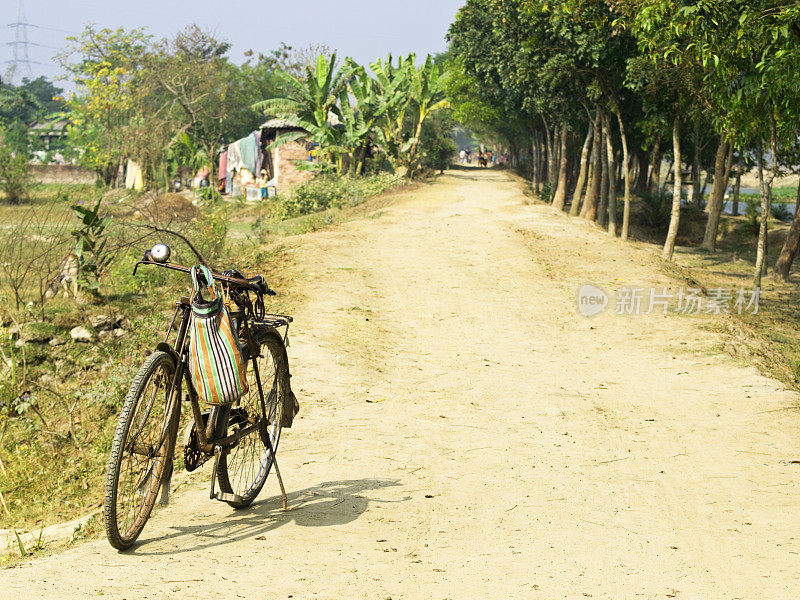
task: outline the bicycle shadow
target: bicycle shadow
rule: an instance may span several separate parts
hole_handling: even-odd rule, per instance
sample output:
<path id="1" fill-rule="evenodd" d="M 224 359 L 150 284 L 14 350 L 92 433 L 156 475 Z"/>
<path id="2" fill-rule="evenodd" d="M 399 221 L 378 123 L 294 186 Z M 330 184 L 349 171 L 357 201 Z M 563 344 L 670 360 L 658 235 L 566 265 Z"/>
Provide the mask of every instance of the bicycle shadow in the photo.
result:
<path id="1" fill-rule="evenodd" d="M 218 522 L 195 525 L 178 524 L 170 526 L 172 533 L 141 539 L 126 553 L 150 556 L 171 555 L 200 550 L 265 534 L 292 521 L 302 527 L 322 527 L 340 525 L 353 521 L 366 511 L 370 503 L 395 503 L 410 500 L 410 495 L 398 500 L 387 500 L 369 497 L 362 492 L 400 485 L 397 479 L 363 479 L 325 482 L 312 487 L 287 493 L 289 510 L 282 510 L 282 497 L 278 494 L 255 502 L 249 508 L 233 511 Z M 146 550 L 147 544 L 171 542 L 169 549 Z"/>

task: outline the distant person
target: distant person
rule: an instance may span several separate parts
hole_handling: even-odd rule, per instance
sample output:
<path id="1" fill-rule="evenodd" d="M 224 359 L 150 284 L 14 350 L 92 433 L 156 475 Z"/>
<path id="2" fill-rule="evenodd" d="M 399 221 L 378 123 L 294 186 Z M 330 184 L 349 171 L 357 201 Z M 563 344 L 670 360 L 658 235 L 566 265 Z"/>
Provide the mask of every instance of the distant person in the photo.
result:
<path id="1" fill-rule="evenodd" d="M 462 148 L 459 153 L 459 162 L 462 164 L 464 164 L 466 159 L 466 151 Z"/>
<path id="2" fill-rule="evenodd" d="M 478 160 L 479 166 L 483 168 L 487 166 L 487 160 L 486 156 L 483 152 L 479 150 L 478 155 Z"/>

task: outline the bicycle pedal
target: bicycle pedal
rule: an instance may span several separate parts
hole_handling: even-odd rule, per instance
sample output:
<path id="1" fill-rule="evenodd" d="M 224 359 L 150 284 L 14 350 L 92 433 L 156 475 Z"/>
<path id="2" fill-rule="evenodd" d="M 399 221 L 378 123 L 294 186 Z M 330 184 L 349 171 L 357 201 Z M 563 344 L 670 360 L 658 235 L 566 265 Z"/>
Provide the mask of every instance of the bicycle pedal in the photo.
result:
<path id="1" fill-rule="evenodd" d="M 244 498 L 238 495 L 229 493 L 219 492 L 214 493 L 214 499 L 225 502 L 231 502 L 242 503 L 244 500 Z"/>

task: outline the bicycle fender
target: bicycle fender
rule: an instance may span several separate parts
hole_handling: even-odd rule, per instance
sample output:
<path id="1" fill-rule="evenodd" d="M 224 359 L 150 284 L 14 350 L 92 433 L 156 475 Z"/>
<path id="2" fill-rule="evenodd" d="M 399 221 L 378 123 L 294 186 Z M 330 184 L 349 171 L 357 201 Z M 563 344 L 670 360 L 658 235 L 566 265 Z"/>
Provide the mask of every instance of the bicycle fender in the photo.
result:
<path id="1" fill-rule="evenodd" d="M 165 342 L 161 342 L 156 345 L 156 350 L 165 352 L 171 356 L 175 362 L 176 367 L 180 363 L 180 359 L 177 353 L 170 344 Z"/>
<path id="2" fill-rule="evenodd" d="M 291 428 L 294 418 L 300 410 L 299 404 L 291 388 L 291 375 L 287 352 L 281 334 L 275 327 L 261 325 L 258 329 L 268 332 L 269 336 L 274 336 L 279 343 L 283 353 L 283 359 L 287 367 L 286 392 L 284 399 L 284 407 L 283 407 L 281 427 Z"/>

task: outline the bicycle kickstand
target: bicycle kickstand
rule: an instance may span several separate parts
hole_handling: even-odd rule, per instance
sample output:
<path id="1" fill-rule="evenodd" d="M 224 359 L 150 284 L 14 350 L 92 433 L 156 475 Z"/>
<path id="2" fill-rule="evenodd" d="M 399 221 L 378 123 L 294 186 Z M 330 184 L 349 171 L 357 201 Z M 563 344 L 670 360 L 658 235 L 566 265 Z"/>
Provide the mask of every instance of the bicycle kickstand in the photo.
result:
<path id="1" fill-rule="evenodd" d="M 266 438 L 268 449 L 272 456 L 273 464 L 279 484 L 282 496 L 282 509 L 287 511 L 288 507 L 288 500 L 280 472 L 277 462 L 276 455 L 271 442 L 267 434 Z"/>

